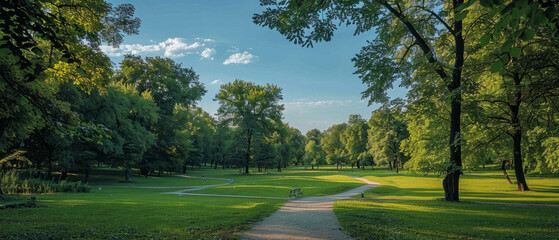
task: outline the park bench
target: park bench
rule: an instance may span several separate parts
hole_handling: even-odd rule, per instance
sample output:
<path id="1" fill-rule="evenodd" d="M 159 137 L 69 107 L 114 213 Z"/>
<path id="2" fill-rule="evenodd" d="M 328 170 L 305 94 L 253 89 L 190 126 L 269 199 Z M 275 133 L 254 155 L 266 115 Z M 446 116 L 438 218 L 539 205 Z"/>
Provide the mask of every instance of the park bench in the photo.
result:
<path id="1" fill-rule="evenodd" d="M 289 195 L 290 197 L 293 196 L 298 197 L 298 196 L 303 194 L 303 190 L 302 192 L 300 188 L 296 188 L 298 189 L 293 189 L 291 190 Z"/>

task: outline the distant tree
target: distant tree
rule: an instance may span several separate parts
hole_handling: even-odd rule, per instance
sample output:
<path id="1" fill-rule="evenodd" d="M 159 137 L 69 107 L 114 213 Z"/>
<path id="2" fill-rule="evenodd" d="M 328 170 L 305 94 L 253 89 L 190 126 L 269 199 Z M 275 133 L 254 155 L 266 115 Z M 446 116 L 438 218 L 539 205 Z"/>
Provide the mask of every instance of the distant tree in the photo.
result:
<path id="1" fill-rule="evenodd" d="M 390 167 L 394 167 L 398 173 L 399 166 L 404 163 L 403 161 L 404 155 L 400 147 L 402 141 L 410 136 L 407 129 L 407 125 L 404 120 L 403 103 L 401 100 L 393 100 L 390 104 L 386 104 L 377 110 L 374 111 L 368 123 L 369 128 L 368 133 L 368 144 L 369 152 L 376 161 L 388 163 Z M 393 164 L 389 163 L 393 160 Z"/>
<path id="2" fill-rule="evenodd" d="M 278 103 L 282 99 L 281 88 L 271 84 L 267 84 L 264 86 L 257 85 L 253 83 L 240 80 L 236 80 L 232 83 L 222 85 L 218 94 L 216 95 L 215 100 L 219 101 L 218 115 L 223 123 L 237 127 L 241 138 L 245 141 L 243 148 L 245 154 L 244 161 L 245 173 L 249 174 L 249 167 L 251 163 L 254 137 L 263 136 L 262 133 L 269 132 L 274 128 L 273 123 L 281 120 L 283 106 Z"/>
<path id="3" fill-rule="evenodd" d="M 311 166 L 313 170 L 315 165 L 316 165 L 318 170 L 320 164 L 325 164 L 325 155 L 322 149 L 322 147 L 313 140 L 309 140 L 311 141 L 308 141 L 305 147 L 305 155 L 304 159 L 305 165 L 311 165 Z"/>
<path id="4" fill-rule="evenodd" d="M 347 151 L 347 157 L 353 167 L 355 165 L 360 169 L 360 161 L 364 159 L 367 154 L 367 131 L 369 127 L 364 119 L 359 115 L 350 115 L 348 120 L 347 127 L 344 131 L 342 141 L 344 144 Z"/>
<path id="5" fill-rule="evenodd" d="M 305 137 L 298 129 L 294 128 L 288 126 L 289 133 L 288 140 L 289 146 L 289 150 L 291 153 L 291 159 L 289 163 L 288 161 L 288 164 L 295 165 L 300 165 L 304 163 L 302 162 L 305 152 L 305 144 L 306 140 Z"/>
<path id="6" fill-rule="evenodd" d="M 316 129 L 311 129 L 305 134 L 307 141 L 315 141 L 316 144 L 320 144 L 323 137 L 322 133 L 320 130 Z"/>
<path id="7" fill-rule="evenodd" d="M 326 155 L 326 159 L 329 164 L 336 164 L 338 169 L 343 163 L 347 163 L 346 159 L 348 154 L 347 149 L 345 144 L 346 142 L 344 134 L 348 126 L 346 123 L 333 125 L 329 128 L 323 133 L 324 137 L 322 140 L 321 145 Z"/>

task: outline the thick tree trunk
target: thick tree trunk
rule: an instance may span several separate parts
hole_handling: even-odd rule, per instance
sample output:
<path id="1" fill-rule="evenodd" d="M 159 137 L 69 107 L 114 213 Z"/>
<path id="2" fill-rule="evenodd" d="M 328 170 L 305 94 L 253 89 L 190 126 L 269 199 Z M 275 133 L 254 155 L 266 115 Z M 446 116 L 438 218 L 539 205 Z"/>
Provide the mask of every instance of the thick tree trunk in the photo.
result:
<path id="1" fill-rule="evenodd" d="M 524 175 L 521 150 L 522 133 L 522 129 L 519 117 L 519 113 L 522 95 L 520 87 L 521 79 L 519 75 L 515 73 L 514 79 L 515 91 L 515 96 L 514 103 L 510 105 L 512 125 L 513 125 L 514 131 L 512 135 L 513 141 L 513 156 L 515 173 L 518 186 L 518 191 L 528 191 L 529 189 L 527 185 L 526 180 Z"/>
<path id="2" fill-rule="evenodd" d="M 461 117 L 461 94 L 460 90 L 462 69 L 464 61 L 464 41 L 462 33 L 462 21 L 454 21 L 455 59 L 454 67 L 452 73 L 452 81 L 448 88 L 451 94 L 451 114 L 450 137 L 449 141 L 450 145 L 450 165 L 447 170 L 447 174 L 443 182 L 443 188 L 445 192 L 445 201 L 459 201 L 459 180 L 462 166 L 461 155 L 461 137 L 460 133 Z M 453 0 L 453 4 L 454 10 L 463 4 L 464 0 Z"/>
<path id="3" fill-rule="evenodd" d="M 67 172 L 68 174 L 67 170 L 63 170 L 61 173 L 60 179 L 61 181 L 65 181 L 67 178 Z"/>
<path id="4" fill-rule="evenodd" d="M 514 165 L 516 178 L 518 187 L 518 191 L 529 191 L 526 180 L 524 174 L 522 161 L 521 148 L 521 130 L 517 130 L 513 135 L 514 149 L 513 158 L 514 156 Z"/>
<path id="5" fill-rule="evenodd" d="M 396 173 L 399 173 L 398 159 L 397 156 L 394 160 L 394 166 L 396 170 Z"/>
<path id="6" fill-rule="evenodd" d="M 507 172 L 506 173 L 505 165 L 507 161 L 506 160 L 502 162 L 502 164 L 501 168 L 504 175 L 508 183 L 508 184 L 512 184 L 512 183 Z"/>
<path id="7" fill-rule="evenodd" d="M 389 166 L 388 170 L 392 170 L 392 163 L 393 162 L 389 161 L 388 160 Z"/>
<path id="8" fill-rule="evenodd" d="M 128 182 L 130 181 L 130 168 L 126 168 L 125 171 L 125 181 Z"/>
<path id="9" fill-rule="evenodd" d="M 281 172 L 282 171 L 281 168 L 281 164 L 278 164 L 277 167 L 277 172 Z"/>
<path id="10" fill-rule="evenodd" d="M 358 160 L 356 163 L 358 170 L 360 167 L 360 162 Z"/>
<path id="11" fill-rule="evenodd" d="M 185 164 L 183 164 L 182 173 L 185 174 L 186 173 L 187 165 Z"/>

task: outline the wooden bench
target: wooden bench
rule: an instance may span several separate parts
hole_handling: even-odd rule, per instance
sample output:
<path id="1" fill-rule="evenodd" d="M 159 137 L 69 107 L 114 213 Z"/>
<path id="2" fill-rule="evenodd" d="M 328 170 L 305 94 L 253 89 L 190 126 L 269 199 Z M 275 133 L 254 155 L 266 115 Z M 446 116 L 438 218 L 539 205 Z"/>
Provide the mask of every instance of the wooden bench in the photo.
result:
<path id="1" fill-rule="evenodd" d="M 294 189 L 290 190 L 290 195 L 289 193 L 290 198 L 291 196 L 300 197 L 298 196 L 303 194 L 303 192 L 300 188 L 296 188 L 298 189 Z"/>

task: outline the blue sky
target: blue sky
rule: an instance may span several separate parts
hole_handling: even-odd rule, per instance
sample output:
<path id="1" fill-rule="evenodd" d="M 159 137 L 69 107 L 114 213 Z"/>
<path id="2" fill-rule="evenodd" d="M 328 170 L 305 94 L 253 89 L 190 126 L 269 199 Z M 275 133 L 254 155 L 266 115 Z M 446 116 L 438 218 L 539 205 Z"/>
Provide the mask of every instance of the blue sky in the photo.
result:
<path id="1" fill-rule="evenodd" d="M 119 1 L 110 1 L 115 5 L 131 2 L 136 8 L 136 16 L 142 20 L 139 35 L 126 36 L 122 45 L 117 50 L 106 46 L 102 48 L 111 58 L 113 62 L 120 63 L 123 54 L 130 53 L 142 56 L 163 56 L 171 58 L 185 67 L 192 67 L 208 91 L 198 105 L 211 114 L 215 114 L 219 104 L 213 100 L 221 84 L 240 79 L 261 84 L 271 83 L 283 88 L 284 121 L 304 132 L 314 128 L 324 130 L 334 124 L 346 122 L 350 114 L 360 114 L 367 120 L 377 105 L 367 106 L 367 101 L 361 99 L 361 92 L 366 88 L 354 74 L 354 68 L 351 59 L 367 41 L 373 39 L 373 33 L 368 33 L 353 37 L 353 28 L 340 27 L 331 42 L 315 44 L 314 48 L 304 48 L 288 41 L 277 32 L 252 23 L 252 14 L 263 12 L 258 1 L 205 0 L 195 1 L 176 0 L 156 1 Z M 393 90 L 390 95 L 400 98 L 406 93 L 402 90 Z"/>

